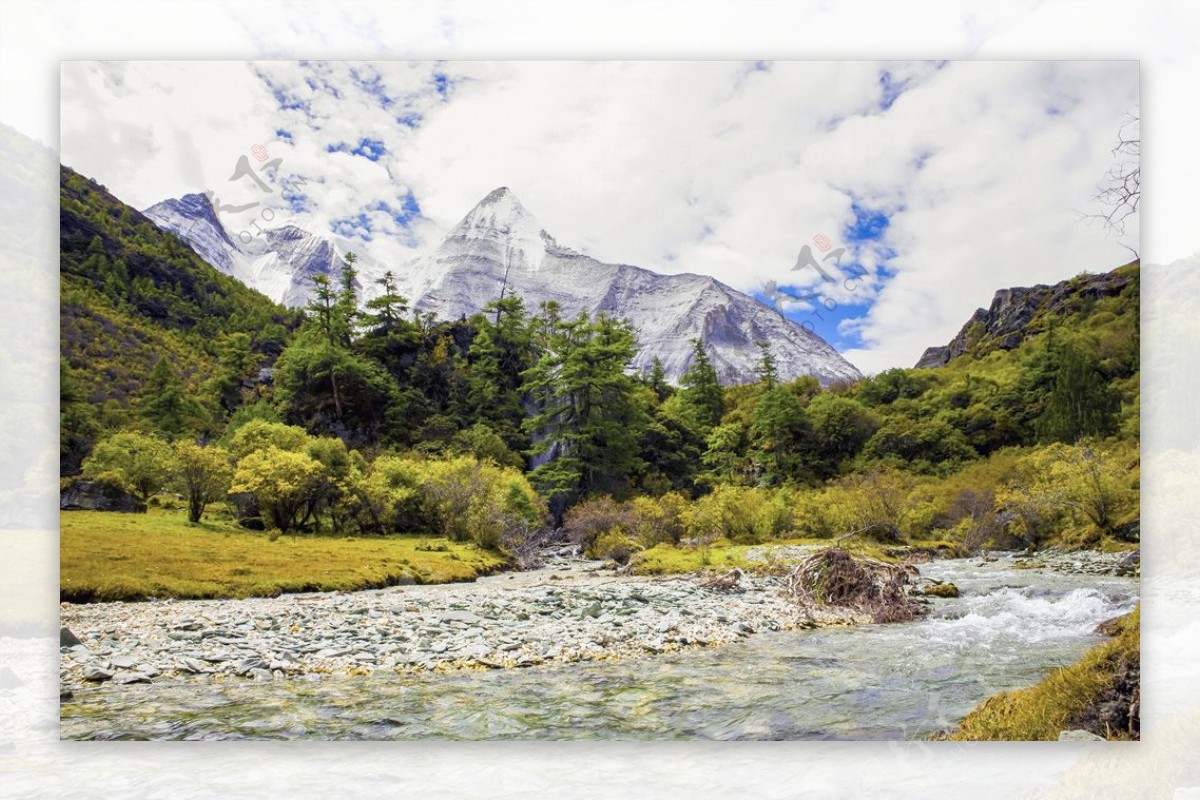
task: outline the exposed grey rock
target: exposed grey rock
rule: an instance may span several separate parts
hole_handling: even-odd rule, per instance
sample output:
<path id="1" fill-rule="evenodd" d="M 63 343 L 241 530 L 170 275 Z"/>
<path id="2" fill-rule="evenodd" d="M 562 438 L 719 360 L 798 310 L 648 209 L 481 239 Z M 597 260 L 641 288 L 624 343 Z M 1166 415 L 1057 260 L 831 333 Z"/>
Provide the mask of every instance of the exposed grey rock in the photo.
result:
<path id="1" fill-rule="evenodd" d="M 141 683 L 151 683 L 151 679 L 143 673 L 134 672 L 118 671 L 112 675 L 111 681 L 115 684 L 123 685 Z"/>
<path id="2" fill-rule="evenodd" d="M 243 677 L 248 680 L 333 673 L 429 670 L 451 666 L 528 666 L 546 661 L 572 661 L 605 655 L 636 656 L 692 645 L 729 643 L 754 631 L 774 631 L 805 626 L 805 615 L 778 594 L 778 581 L 748 575 L 745 593 L 731 598 L 695 589 L 692 578 L 662 579 L 571 571 L 577 579 L 546 592 L 547 571 L 486 579 L 473 586 L 437 586 L 238 600 L 65 605 L 63 622 L 93 643 L 93 652 L 64 650 L 62 682 L 81 681 L 86 666 L 108 657 L 127 667 L 105 670 L 134 682 L 155 678 L 155 672 L 205 681 L 210 676 Z M 179 633 L 212 634 L 201 641 L 175 638 Z M 279 625 L 266 629 L 261 623 L 274 620 Z"/>
<path id="3" fill-rule="evenodd" d="M 170 631 L 167 635 L 170 639 L 178 641 L 185 641 L 189 642 L 203 640 L 203 635 L 197 631 L 180 630 L 182 631 Z"/>
<path id="4" fill-rule="evenodd" d="M 60 510 L 87 510 L 134 513 L 145 512 L 146 507 L 131 494 L 109 483 L 84 479 L 74 479 L 60 493 Z"/>
<path id="5" fill-rule="evenodd" d="M 66 627 L 60 627 L 60 648 L 70 648 L 84 644 Z"/>
<path id="6" fill-rule="evenodd" d="M 1105 742 L 1104 738 L 1083 729 L 1075 729 L 1077 730 L 1061 731 L 1057 739 L 1061 742 L 1073 741 L 1076 742 L 1092 742 L 1094 741 Z"/>

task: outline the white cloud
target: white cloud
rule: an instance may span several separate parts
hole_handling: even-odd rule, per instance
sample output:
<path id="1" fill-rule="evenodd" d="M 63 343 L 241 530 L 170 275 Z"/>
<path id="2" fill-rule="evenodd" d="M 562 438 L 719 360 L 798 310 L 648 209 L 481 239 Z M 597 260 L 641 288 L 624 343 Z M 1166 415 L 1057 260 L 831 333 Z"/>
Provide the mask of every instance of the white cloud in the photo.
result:
<path id="1" fill-rule="evenodd" d="M 395 268 L 435 241 L 493 187 L 508 185 L 559 241 L 600 258 L 664 271 L 709 273 L 743 291 L 760 291 L 768 281 L 814 286 L 817 272 L 792 270 L 799 247 L 823 233 L 837 246 L 854 218 L 852 202 L 890 214 L 885 240 L 859 254 L 871 273 L 853 290 L 834 293 L 839 302 L 874 300 L 863 318 L 842 325 L 865 344 L 846 355 L 867 371 L 913 363 L 926 346 L 944 343 L 995 289 L 1114 267 L 1127 253 L 1102 230 L 1078 221 L 1107 168 L 1118 119 L 1139 99 L 1135 62 L 818 62 L 607 62 L 326 62 L 65 64 L 63 68 L 63 162 L 99 179 L 135 206 L 210 187 L 226 202 L 271 202 L 281 217 L 320 232 L 365 213 L 375 234 L 365 254 Z M 314 208 L 299 217 L 248 183 L 229 184 L 233 163 L 258 142 L 283 161 L 282 173 L 304 177 Z M 405 228 L 372 206 L 382 201 L 397 210 L 411 191 L 424 216 Z M 382 142 L 386 151 L 376 161 L 331 149 L 357 147 L 363 139 Z M 880 108 L 885 71 L 903 91 L 887 110 Z M 433 87 L 435 74 L 447 74 L 453 84 L 447 100 Z M 293 133 L 291 140 L 275 136 L 277 127 Z"/>

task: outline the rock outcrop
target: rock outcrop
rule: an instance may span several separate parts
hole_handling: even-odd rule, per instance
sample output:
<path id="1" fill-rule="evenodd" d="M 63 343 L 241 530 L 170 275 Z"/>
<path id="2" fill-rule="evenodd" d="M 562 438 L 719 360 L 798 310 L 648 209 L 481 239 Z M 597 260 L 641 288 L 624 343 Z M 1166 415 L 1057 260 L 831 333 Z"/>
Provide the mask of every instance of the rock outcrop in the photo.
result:
<path id="1" fill-rule="evenodd" d="M 87 510 L 136 513 L 146 511 L 146 507 L 132 495 L 123 489 L 105 481 L 78 479 L 69 483 L 60 491 L 60 510 Z"/>
<path id="2" fill-rule="evenodd" d="M 1041 320 L 1079 310 L 1086 303 L 1119 294 L 1137 278 L 1120 270 L 1102 274 L 1078 276 L 1051 286 L 1039 285 L 1033 287 L 1003 289 L 996 292 L 988 309 L 978 309 L 948 345 L 928 348 L 915 366 L 919 368 L 941 367 L 966 352 L 984 353 L 994 350 L 1013 350 L 1028 338 L 1042 330 Z"/>

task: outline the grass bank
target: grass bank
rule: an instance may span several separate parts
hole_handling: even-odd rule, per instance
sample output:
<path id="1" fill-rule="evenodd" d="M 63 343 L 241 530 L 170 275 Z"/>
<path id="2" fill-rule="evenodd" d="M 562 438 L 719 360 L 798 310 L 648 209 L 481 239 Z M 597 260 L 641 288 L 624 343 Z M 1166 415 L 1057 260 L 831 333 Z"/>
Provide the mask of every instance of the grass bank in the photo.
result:
<path id="1" fill-rule="evenodd" d="M 1108 630 L 1114 638 L 1094 648 L 1075 664 L 1059 669 L 1032 688 L 999 694 L 986 700 L 966 717 L 958 730 L 946 738 L 953 740 L 1056 740 L 1063 730 L 1085 729 L 1110 740 L 1139 739 L 1140 715 L 1137 711 L 1140 667 L 1140 608 L 1121 619 Z"/>
<path id="2" fill-rule="evenodd" d="M 736 567 L 745 570 L 756 570 L 795 564 L 807 554 L 789 556 L 772 553 L 780 546 L 806 547 L 814 550 L 829 547 L 836 543 L 831 539 L 808 538 L 772 540 L 762 544 L 735 544 L 725 539 L 718 539 L 708 546 L 696 547 L 685 547 L 661 544 L 635 554 L 632 559 L 632 573 L 636 575 L 665 575 L 714 570 L 729 570 Z M 858 556 L 889 562 L 899 561 L 880 545 L 860 539 L 850 539 L 841 542 L 838 546 Z"/>
<path id="3" fill-rule="evenodd" d="M 78 602 L 129 600 L 169 597 L 183 599 L 240 598 L 293 592 L 371 589 L 403 583 L 441 583 L 470 580 L 501 568 L 505 559 L 499 554 L 436 537 L 395 537 L 365 538 L 305 535 L 283 536 L 271 542 L 265 533 L 243 530 L 231 523 L 217 522 L 189 525 L 183 512 L 154 510 L 144 514 L 78 511 L 61 513 L 60 566 L 60 600 Z"/>

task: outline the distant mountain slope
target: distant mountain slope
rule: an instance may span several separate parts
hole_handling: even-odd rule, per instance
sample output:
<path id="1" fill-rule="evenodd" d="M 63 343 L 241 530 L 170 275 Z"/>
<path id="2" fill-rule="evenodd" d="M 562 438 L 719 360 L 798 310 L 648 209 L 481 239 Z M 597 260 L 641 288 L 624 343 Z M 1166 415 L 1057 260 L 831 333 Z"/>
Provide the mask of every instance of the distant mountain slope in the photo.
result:
<path id="1" fill-rule="evenodd" d="M 220 336 L 239 331 L 250 335 L 253 349 L 265 364 L 277 355 L 300 317 L 297 312 L 281 307 L 238 281 L 220 274 L 181 239 L 160 229 L 140 213 L 117 199 L 100 185 L 65 167 L 60 167 L 60 351 L 90 402 L 100 405 L 111 400 L 124 407 L 134 397 L 154 363 L 162 356 L 170 358 L 189 386 L 195 387 L 210 369 Z"/>
<path id="2" fill-rule="evenodd" d="M 163 201 L 145 210 L 144 214 L 159 227 L 177 234 L 188 242 L 203 259 L 223 273 L 235 278 L 281 304 L 294 307 L 304 305 L 308 300 L 312 276 L 317 274 L 336 275 L 341 263 L 334 243 L 291 225 L 268 229 L 244 242 L 234 240 L 221 222 L 208 197 L 202 194 L 189 194 L 182 198 Z"/>
<path id="3" fill-rule="evenodd" d="M 996 292 L 988 309 L 979 308 L 947 345 L 928 348 L 914 367 L 921 368 L 940 367 L 965 354 L 979 356 L 994 350 L 1014 350 L 1029 338 L 1044 331 L 1051 321 L 1082 311 L 1102 298 L 1115 297 L 1138 292 L 1139 263 L 1135 262 L 1102 274 L 1085 274 L 1050 286 L 1044 285 L 1003 289 Z"/>
<path id="4" fill-rule="evenodd" d="M 502 293 L 521 296 L 531 310 L 544 301 L 556 301 L 567 315 L 605 313 L 630 320 L 639 332 L 639 353 L 633 367 L 648 371 L 655 357 L 662 360 L 668 380 L 677 383 L 692 362 L 692 338 L 703 338 L 723 383 L 752 382 L 760 355 L 756 342 L 769 342 L 783 380 L 811 374 L 824 383 L 861 378 L 859 371 L 819 337 L 760 302 L 705 275 L 662 275 L 634 266 L 601 262 L 558 244 L 506 187 L 491 192 L 457 224 L 431 254 L 395 272 L 400 291 L 419 309 L 449 320 L 477 313 Z M 336 272 L 338 260 L 333 243 L 292 226 L 271 230 L 247 244 L 235 241 L 222 226 L 207 196 L 190 194 L 181 199 L 165 201 L 145 210 L 152 221 L 186 238 L 209 263 L 284 304 L 296 306 L 306 302 L 313 274 Z M 365 280 L 380 270 L 366 259 L 359 263 Z"/>

